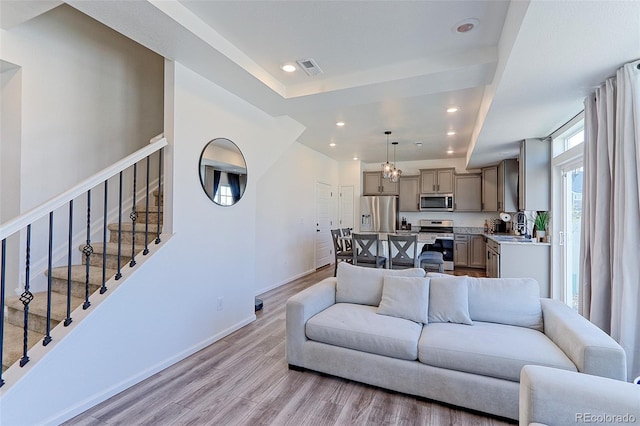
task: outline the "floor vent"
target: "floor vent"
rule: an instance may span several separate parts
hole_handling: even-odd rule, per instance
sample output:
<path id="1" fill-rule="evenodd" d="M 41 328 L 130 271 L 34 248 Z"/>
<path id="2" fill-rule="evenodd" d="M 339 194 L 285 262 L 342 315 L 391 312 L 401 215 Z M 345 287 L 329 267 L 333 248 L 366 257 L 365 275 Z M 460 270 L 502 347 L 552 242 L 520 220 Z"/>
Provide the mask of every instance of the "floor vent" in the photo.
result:
<path id="1" fill-rule="evenodd" d="M 310 76 L 316 76 L 323 73 L 323 72 L 317 64 L 314 59 L 310 58 L 306 59 L 296 61 L 305 72 Z"/>

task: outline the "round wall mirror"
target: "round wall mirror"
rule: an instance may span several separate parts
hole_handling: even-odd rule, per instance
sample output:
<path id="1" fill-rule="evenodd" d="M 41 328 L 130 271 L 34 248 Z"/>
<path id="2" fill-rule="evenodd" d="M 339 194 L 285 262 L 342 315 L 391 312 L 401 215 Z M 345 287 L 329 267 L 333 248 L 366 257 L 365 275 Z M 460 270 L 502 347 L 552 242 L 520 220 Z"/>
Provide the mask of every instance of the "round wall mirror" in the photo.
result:
<path id="1" fill-rule="evenodd" d="M 201 154 L 199 164 L 199 174 L 202 187 L 207 196 L 215 203 L 222 206 L 229 206 L 233 205 L 240 200 L 245 190 L 247 181 L 247 176 L 246 163 L 242 153 L 235 143 L 228 139 L 224 138 L 216 138 L 209 142 L 204 148 Z"/>

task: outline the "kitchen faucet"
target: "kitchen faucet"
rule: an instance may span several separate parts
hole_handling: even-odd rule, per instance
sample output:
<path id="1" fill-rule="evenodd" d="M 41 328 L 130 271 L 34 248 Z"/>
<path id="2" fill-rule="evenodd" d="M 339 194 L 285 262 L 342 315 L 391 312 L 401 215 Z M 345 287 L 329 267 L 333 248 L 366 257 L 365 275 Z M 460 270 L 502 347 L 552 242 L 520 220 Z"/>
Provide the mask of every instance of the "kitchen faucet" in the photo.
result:
<path id="1" fill-rule="evenodd" d="M 518 212 L 516 216 L 517 226 L 517 231 L 526 238 L 530 238 L 531 236 L 528 232 L 528 220 L 526 214 L 523 212 Z"/>

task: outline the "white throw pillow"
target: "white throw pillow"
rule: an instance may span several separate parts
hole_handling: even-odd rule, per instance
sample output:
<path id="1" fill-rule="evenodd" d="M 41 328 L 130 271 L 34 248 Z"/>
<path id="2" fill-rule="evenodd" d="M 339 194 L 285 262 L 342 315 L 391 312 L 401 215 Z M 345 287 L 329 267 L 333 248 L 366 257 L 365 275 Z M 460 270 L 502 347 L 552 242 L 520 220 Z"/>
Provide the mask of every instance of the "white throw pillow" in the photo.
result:
<path id="1" fill-rule="evenodd" d="M 395 270 L 372 268 L 351 265 L 345 262 L 341 262 L 338 266 L 337 274 L 336 293 L 336 303 L 350 303 L 374 306 L 378 306 L 381 301 L 384 277 L 388 275 L 416 277 L 425 277 L 425 271 L 420 268 L 413 268 L 401 270 Z"/>
<path id="2" fill-rule="evenodd" d="M 471 325 L 473 324 L 469 314 L 468 287 L 466 277 L 434 277 L 430 279 L 430 286 L 428 310 L 428 322 L 447 322 Z"/>
<path id="3" fill-rule="evenodd" d="M 470 278 L 468 282 L 469 294 L 469 307 L 470 317 L 474 320 L 531 328 L 543 332 L 543 321 L 539 285 L 535 279 L 531 278 Z"/>
<path id="4" fill-rule="evenodd" d="M 377 310 L 378 314 L 402 318 L 417 322 L 426 324 L 428 320 L 429 294 L 429 278 L 390 276 L 385 276 L 384 280 L 382 298 L 379 306 Z"/>

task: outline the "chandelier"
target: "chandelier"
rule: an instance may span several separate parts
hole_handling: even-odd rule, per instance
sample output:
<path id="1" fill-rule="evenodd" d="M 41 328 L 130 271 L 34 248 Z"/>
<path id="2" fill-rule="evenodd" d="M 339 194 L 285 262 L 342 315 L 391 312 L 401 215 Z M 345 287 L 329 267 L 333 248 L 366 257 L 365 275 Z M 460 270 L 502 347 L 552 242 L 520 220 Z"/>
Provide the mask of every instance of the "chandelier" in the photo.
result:
<path id="1" fill-rule="evenodd" d="M 388 160 L 389 154 L 389 135 L 393 132 L 389 131 L 385 131 L 384 133 L 387 137 L 387 145 L 386 147 L 387 151 L 386 158 L 386 162 L 381 164 L 381 170 L 382 178 L 385 179 L 389 179 L 391 178 L 391 174 L 394 167 L 390 164 Z"/>
<path id="2" fill-rule="evenodd" d="M 402 173 L 402 171 L 401 170 L 396 168 L 396 147 L 398 144 L 397 140 L 396 142 L 392 142 L 394 149 L 393 166 L 390 175 L 389 180 L 394 183 L 397 183 Z"/>

